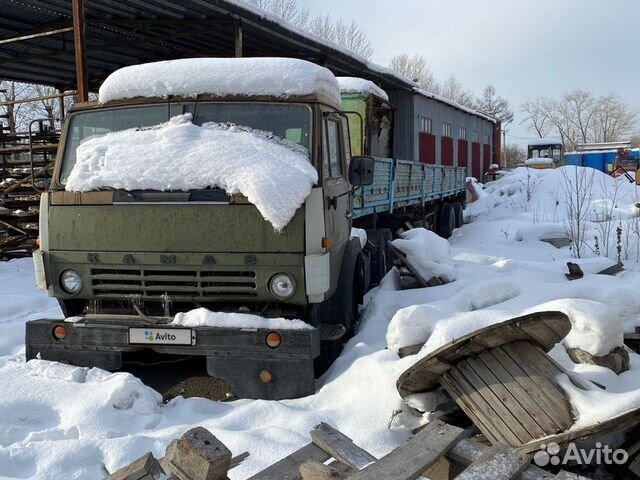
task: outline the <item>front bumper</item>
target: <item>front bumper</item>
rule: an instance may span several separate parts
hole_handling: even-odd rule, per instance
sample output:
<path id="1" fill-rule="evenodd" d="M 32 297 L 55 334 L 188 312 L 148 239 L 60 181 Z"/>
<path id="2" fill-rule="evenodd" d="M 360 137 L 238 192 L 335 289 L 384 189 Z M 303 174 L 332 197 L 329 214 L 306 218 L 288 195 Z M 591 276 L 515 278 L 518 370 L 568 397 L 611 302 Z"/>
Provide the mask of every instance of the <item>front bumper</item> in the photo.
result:
<path id="1" fill-rule="evenodd" d="M 271 329 L 204 327 L 191 328 L 193 345 L 131 344 L 129 340 L 129 328 L 140 328 L 185 329 L 186 327 L 145 322 L 140 317 L 87 315 L 76 322 L 43 319 L 26 322 L 26 360 L 37 358 L 88 367 L 96 367 L 112 371 L 122 369 L 124 354 L 135 352 L 153 351 L 161 354 L 206 357 L 208 374 L 223 379 L 232 386 L 238 397 L 274 399 L 295 398 L 315 393 L 314 360 L 320 353 L 320 335 L 318 329 Z M 281 335 L 282 343 L 277 349 L 270 348 L 265 340 L 267 334 L 275 331 Z M 67 332 L 64 339 L 58 340 L 52 333 L 57 326 L 64 326 Z M 263 381 L 265 371 L 269 372 L 271 380 L 267 382 Z"/>

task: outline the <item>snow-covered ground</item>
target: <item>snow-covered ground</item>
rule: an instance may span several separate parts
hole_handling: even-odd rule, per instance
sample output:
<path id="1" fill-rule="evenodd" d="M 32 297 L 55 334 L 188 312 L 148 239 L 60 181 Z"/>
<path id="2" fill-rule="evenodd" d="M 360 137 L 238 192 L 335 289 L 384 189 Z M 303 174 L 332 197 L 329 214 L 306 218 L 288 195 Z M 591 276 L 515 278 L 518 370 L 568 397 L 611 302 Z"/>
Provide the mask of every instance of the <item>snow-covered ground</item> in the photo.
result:
<path id="1" fill-rule="evenodd" d="M 420 357 L 454 337 L 510 317 L 537 310 L 562 310 L 570 316 L 574 329 L 564 342 L 567 347 L 579 347 L 597 356 L 622 343 L 622 331 L 640 325 L 640 299 L 636 291 L 640 278 L 634 247 L 627 248 L 626 271 L 614 277 L 594 273 L 616 262 L 615 240 L 608 250 L 614 259 L 597 256 L 594 249 L 585 248 L 585 258 L 574 260 L 569 247 L 557 248 L 539 239 L 563 234 L 566 198 L 562 193 L 562 170 L 518 170 L 482 190 L 480 200 L 468 207 L 469 224 L 455 231 L 450 243 L 450 259 L 444 259 L 447 249 L 439 248 L 439 262 L 446 263 L 456 281 L 438 287 L 400 291 L 395 273 L 390 273 L 379 288 L 369 294 L 358 334 L 348 343 L 342 355 L 319 382 L 316 395 L 289 401 L 239 400 L 227 403 L 179 397 L 163 405 L 160 395 L 129 374 L 84 369 L 37 360 L 25 364 L 22 344 L 25 320 L 60 314 L 54 301 L 35 290 L 31 260 L 19 260 L 0 264 L 0 429 L 0 478 L 69 478 L 98 479 L 149 451 L 161 457 L 168 443 L 196 424 L 206 427 L 236 454 L 249 450 L 251 456 L 231 472 L 231 479 L 244 479 L 310 441 L 308 433 L 321 420 L 335 426 L 376 456 L 383 455 L 408 437 L 400 417 L 388 428 L 393 412 L 402 405 L 395 387 L 396 378 Z M 620 375 L 601 367 L 573 364 L 562 345 L 556 345 L 551 354 L 569 370 L 577 371 L 607 387 L 607 391 L 570 391 L 579 413 L 579 425 L 640 406 L 640 356 L 631 353 L 631 369 Z M 613 211 L 613 218 L 632 222 L 636 187 L 619 183 L 619 200 L 603 210 L 607 190 L 594 188 L 588 203 L 598 212 Z M 578 262 L 586 274 L 582 280 L 568 281 L 564 275 L 569 259 Z M 397 348 L 426 341 L 423 351 L 416 356 L 399 359 Z M 587 232 L 598 231 L 598 224 L 586 223 Z M 430 243 L 423 234 L 415 234 L 423 242 Z M 597 177 L 592 185 L 610 180 Z"/>

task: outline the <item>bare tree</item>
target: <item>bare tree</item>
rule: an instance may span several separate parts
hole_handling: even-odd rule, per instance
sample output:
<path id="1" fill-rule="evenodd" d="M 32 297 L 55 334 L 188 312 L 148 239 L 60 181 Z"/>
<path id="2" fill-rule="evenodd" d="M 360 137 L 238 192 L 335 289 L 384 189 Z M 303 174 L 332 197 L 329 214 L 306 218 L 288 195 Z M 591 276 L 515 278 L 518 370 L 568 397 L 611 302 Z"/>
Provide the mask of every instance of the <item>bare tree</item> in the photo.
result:
<path id="1" fill-rule="evenodd" d="M 514 117 L 514 114 L 510 107 L 508 100 L 501 96 L 497 95 L 495 87 L 490 85 L 484 89 L 482 97 L 478 98 L 475 105 L 475 109 L 481 112 L 491 116 L 502 122 L 504 124 L 512 122 Z"/>
<path id="2" fill-rule="evenodd" d="M 427 65 L 426 59 L 422 56 L 418 54 L 411 56 L 405 53 L 393 56 L 388 67 L 407 78 L 419 84 L 421 88 L 432 93 L 440 94 L 442 90 L 440 83 L 435 77 Z"/>
<path id="3" fill-rule="evenodd" d="M 563 167 L 561 170 L 563 178 L 562 187 L 566 201 L 566 211 L 565 230 L 568 236 L 571 240 L 571 249 L 572 255 L 576 258 L 581 258 L 587 245 L 586 238 L 589 218 L 591 211 L 591 206 L 592 190 L 595 170 L 590 168 L 576 167 Z"/>
<path id="4" fill-rule="evenodd" d="M 526 116 L 525 121 L 532 130 L 542 137 L 554 131 L 559 135 L 567 148 L 573 148 L 580 143 L 593 143 L 618 141 L 630 136 L 636 130 L 637 124 L 638 112 L 631 108 L 614 95 L 609 95 L 598 98 L 588 91 L 579 89 L 563 94 L 559 100 L 540 98 L 526 102 L 521 109 Z"/>
<path id="5" fill-rule="evenodd" d="M 353 19 L 348 25 L 340 19 L 338 19 L 335 24 L 335 37 L 328 39 L 332 39 L 338 44 L 354 52 L 367 59 L 372 58 L 374 51 L 374 49 L 366 35 Z"/>
<path id="6" fill-rule="evenodd" d="M 512 168 L 517 166 L 526 160 L 526 153 L 524 149 L 518 145 L 513 143 L 509 144 L 506 144 L 503 149 L 505 155 L 506 161 L 506 167 Z"/>
<path id="7" fill-rule="evenodd" d="M 286 21 L 321 38 L 332 41 L 341 46 L 367 59 L 373 57 L 374 49 L 367 36 L 354 20 L 349 23 L 345 23 L 342 19 L 334 20 L 329 14 L 312 16 L 307 8 L 300 8 L 296 0 L 246 0 L 249 4 Z"/>
<path id="8" fill-rule="evenodd" d="M 299 8 L 296 0 L 248 0 L 248 3 L 253 6 L 293 24 L 300 25 L 301 17 L 308 20 L 309 16 L 309 10 Z"/>
<path id="9" fill-rule="evenodd" d="M 473 109 L 475 105 L 473 94 L 469 91 L 465 89 L 461 82 L 459 82 L 456 78 L 452 75 L 443 82 L 441 95 L 459 104 Z"/>
<path id="10" fill-rule="evenodd" d="M 617 96 L 610 94 L 597 100 L 595 104 L 595 116 L 593 132 L 594 137 L 603 142 L 609 142 L 618 140 L 625 136 L 629 136 L 635 130 L 638 113 L 622 102 Z"/>
<path id="11" fill-rule="evenodd" d="M 6 115 L 6 122 L 10 134 L 15 134 L 16 132 L 25 130 L 30 120 L 30 109 L 27 103 L 19 103 L 0 107 L 0 114 Z M 34 86 L 30 84 L 0 80 L 0 102 L 13 102 L 17 100 L 34 97 Z"/>
<path id="12" fill-rule="evenodd" d="M 542 98 L 541 98 L 525 102 L 521 107 L 521 111 L 525 116 L 523 122 L 541 138 L 543 138 L 550 134 L 554 127 L 548 115 L 547 106 L 546 107 L 547 99 Z"/>

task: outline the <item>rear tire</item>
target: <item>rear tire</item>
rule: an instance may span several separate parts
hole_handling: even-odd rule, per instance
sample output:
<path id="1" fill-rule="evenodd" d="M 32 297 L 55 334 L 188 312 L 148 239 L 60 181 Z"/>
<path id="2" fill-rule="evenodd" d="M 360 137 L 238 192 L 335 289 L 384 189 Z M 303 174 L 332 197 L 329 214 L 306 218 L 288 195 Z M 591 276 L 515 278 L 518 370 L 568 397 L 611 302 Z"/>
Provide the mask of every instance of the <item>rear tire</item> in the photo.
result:
<path id="1" fill-rule="evenodd" d="M 455 228 L 459 228 L 463 226 L 464 222 L 463 206 L 461 202 L 457 202 L 453 204 L 454 213 L 455 217 Z"/>
<path id="2" fill-rule="evenodd" d="M 375 246 L 376 250 L 372 257 L 372 285 L 379 285 L 392 266 L 392 256 L 390 244 L 392 240 L 392 232 L 388 229 L 380 229 L 375 231 L 371 231 L 371 241 Z"/>
<path id="3" fill-rule="evenodd" d="M 442 237 L 446 239 L 450 238 L 452 234 L 455 227 L 455 214 L 454 207 L 449 203 L 445 203 L 440 207 L 439 216 L 439 221 L 438 234 Z"/>

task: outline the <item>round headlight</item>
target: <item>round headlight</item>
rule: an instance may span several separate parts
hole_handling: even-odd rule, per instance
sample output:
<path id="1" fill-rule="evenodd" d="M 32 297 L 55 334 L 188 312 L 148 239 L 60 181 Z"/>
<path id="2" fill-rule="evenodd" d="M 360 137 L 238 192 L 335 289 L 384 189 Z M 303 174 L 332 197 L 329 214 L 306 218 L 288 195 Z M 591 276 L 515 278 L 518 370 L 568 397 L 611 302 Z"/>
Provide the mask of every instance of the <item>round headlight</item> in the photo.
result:
<path id="1" fill-rule="evenodd" d="M 293 296 L 295 292 L 295 284 L 292 278 L 288 275 L 283 273 L 279 273 L 272 277 L 269 283 L 269 288 L 272 294 L 276 297 L 280 299 L 287 299 Z"/>
<path id="2" fill-rule="evenodd" d="M 62 288 L 66 293 L 71 294 L 75 294 L 79 293 L 82 288 L 82 279 L 80 275 L 76 272 L 72 270 L 66 270 L 61 274 L 60 279 L 60 284 Z"/>

